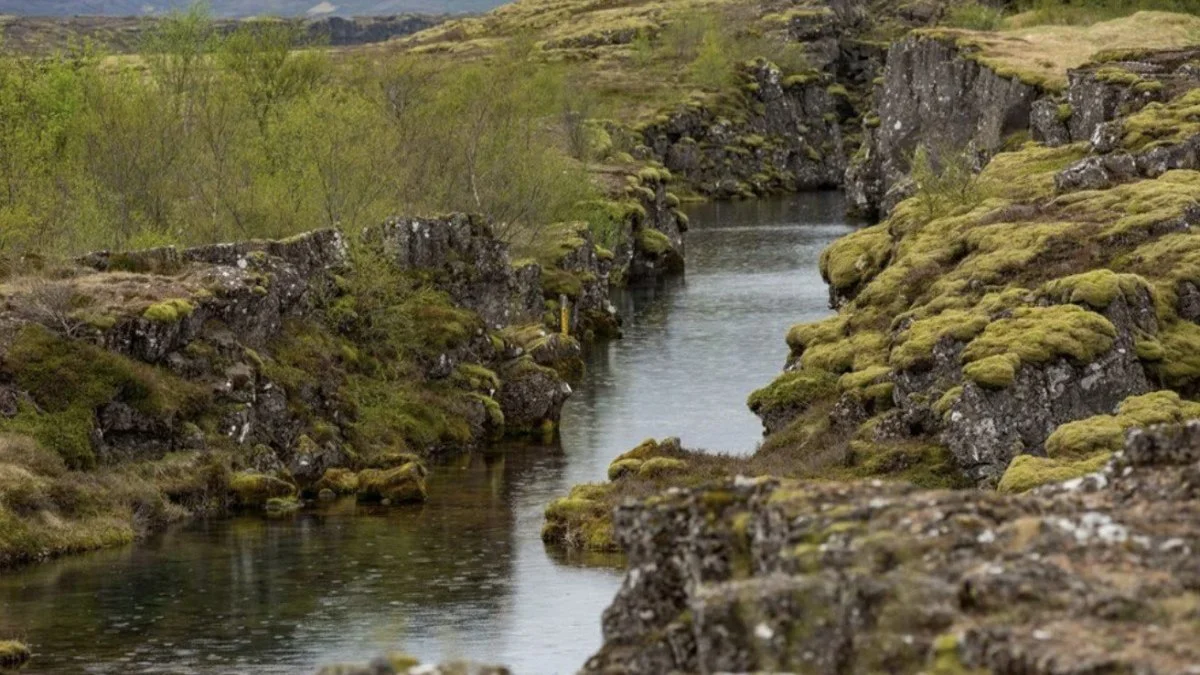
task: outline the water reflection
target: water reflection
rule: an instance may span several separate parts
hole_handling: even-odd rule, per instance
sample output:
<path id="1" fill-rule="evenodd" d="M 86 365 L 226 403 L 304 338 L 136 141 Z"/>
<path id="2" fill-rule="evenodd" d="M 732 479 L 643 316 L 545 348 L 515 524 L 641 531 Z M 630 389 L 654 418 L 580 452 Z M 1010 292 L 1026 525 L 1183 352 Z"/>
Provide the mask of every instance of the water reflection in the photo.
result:
<path id="1" fill-rule="evenodd" d="M 561 445 L 512 447 L 458 459 L 435 470 L 425 507 L 373 510 L 344 502 L 286 519 L 242 518 L 189 524 L 132 548 L 72 558 L 0 576 L 0 635 L 22 634 L 38 651 L 29 673 L 305 673 L 321 663 L 362 658 L 400 648 L 428 659 L 464 657 L 507 663 L 520 673 L 572 673 L 600 643 L 599 618 L 619 582 L 619 559 L 548 552 L 540 542 L 541 509 L 577 482 L 602 480 L 610 459 L 647 437 L 678 434 L 690 445 L 728 452 L 751 451 L 760 433 L 759 421 L 744 408 L 745 395 L 776 375 L 786 351 L 781 337 L 792 322 L 825 314 L 825 288 L 815 269 L 820 250 L 833 238 L 847 232 L 837 194 L 764 202 L 712 205 L 693 209 L 688 245 L 689 271 L 685 279 L 625 293 L 618 300 L 628 319 L 625 339 L 589 350 L 589 374 L 565 409 Z"/>

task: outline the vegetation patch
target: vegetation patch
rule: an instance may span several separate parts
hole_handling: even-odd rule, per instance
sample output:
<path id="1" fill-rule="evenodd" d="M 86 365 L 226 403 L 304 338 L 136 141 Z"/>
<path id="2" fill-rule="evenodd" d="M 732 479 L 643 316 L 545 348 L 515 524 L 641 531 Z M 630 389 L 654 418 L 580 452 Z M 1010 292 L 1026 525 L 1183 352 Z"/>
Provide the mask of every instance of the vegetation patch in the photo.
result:
<path id="1" fill-rule="evenodd" d="M 29 434 L 41 444 L 58 452 L 72 469 L 94 468 L 96 461 L 91 439 L 97 408 L 118 400 L 141 413 L 169 422 L 199 414 L 211 395 L 200 385 L 182 380 L 166 372 L 83 342 L 64 339 L 37 325 L 28 325 L 20 329 L 8 352 L 1 368 L 21 390 L 28 392 L 37 408 L 23 403 L 17 417 L 0 420 L 0 430 Z"/>
<path id="2" fill-rule="evenodd" d="M 1124 445 L 1125 433 L 1128 429 L 1143 428 L 1160 424 L 1173 424 L 1200 418 L 1200 403 L 1183 400 L 1175 391 L 1158 391 L 1139 396 L 1131 397 L 1122 402 L 1114 415 L 1101 415 L 1068 423 L 1057 428 L 1047 440 L 1045 445 L 1046 453 L 1050 458 L 1064 460 L 1075 460 L 1092 457 L 1099 453 L 1110 453 L 1121 449 Z"/>
<path id="3" fill-rule="evenodd" d="M 802 369 L 794 371 L 786 372 L 769 385 L 752 393 L 747 402 L 751 410 L 760 415 L 766 415 L 781 409 L 793 410 L 797 413 L 801 412 L 814 401 L 830 396 L 836 392 L 838 380 L 832 373 L 824 370 Z"/>
<path id="4" fill-rule="evenodd" d="M 28 645 L 22 642 L 13 640 L 0 641 L 0 668 L 16 669 L 22 666 L 32 658 L 32 652 Z"/>
<path id="5" fill-rule="evenodd" d="M 1027 455 L 1020 455 L 1014 458 L 1000 480 L 997 489 L 1005 493 L 1021 493 L 1043 485 L 1062 482 L 1097 472 L 1106 466 L 1111 457 L 1111 453 L 1103 453 L 1090 458 L 1073 461 Z"/>

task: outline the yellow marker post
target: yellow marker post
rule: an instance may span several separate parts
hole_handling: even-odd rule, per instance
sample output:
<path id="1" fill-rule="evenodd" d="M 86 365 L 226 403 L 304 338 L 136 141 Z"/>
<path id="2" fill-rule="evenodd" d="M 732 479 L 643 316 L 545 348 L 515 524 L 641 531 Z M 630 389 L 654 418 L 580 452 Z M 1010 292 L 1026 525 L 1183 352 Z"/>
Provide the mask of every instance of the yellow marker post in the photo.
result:
<path id="1" fill-rule="evenodd" d="M 560 320 L 561 332 L 563 336 L 569 336 L 569 315 L 568 300 L 566 294 L 560 294 Z"/>

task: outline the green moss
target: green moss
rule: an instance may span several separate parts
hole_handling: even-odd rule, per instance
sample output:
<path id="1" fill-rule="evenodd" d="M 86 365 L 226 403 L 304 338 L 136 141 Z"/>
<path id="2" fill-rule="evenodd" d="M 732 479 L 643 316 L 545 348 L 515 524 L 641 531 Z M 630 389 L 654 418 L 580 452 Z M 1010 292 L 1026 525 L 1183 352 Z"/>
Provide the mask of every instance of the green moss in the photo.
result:
<path id="1" fill-rule="evenodd" d="M 991 389 L 1004 389 L 1012 384 L 1021 362 L 1018 355 L 1011 353 L 1003 353 L 968 363 L 963 367 L 963 373 L 967 378 L 983 387 Z"/>
<path id="2" fill-rule="evenodd" d="M 1103 453 L 1092 457 L 1076 461 L 1038 457 L 1031 455 L 1020 455 L 1013 459 L 1000 481 L 998 491 L 1005 493 L 1021 493 L 1042 485 L 1066 481 L 1100 471 L 1112 456 L 1108 453 Z"/>
<path id="3" fill-rule="evenodd" d="M 838 379 L 838 389 L 842 391 L 867 388 L 884 382 L 891 374 L 891 369 L 883 365 L 867 367 L 866 369 L 845 374 Z"/>
<path id="4" fill-rule="evenodd" d="M 326 470 L 323 475 L 313 487 L 316 492 L 327 489 L 338 495 L 350 495 L 358 492 L 359 484 L 358 476 L 350 470 L 342 468 L 331 468 Z"/>
<path id="5" fill-rule="evenodd" d="M 794 409 L 798 414 L 815 401 L 836 394 L 838 381 L 837 377 L 828 371 L 812 369 L 801 369 L 795 371 L 785 372 L 769 385 L 752 393 L 749 397 L 747 403 L 751 410 L 761 415 L 781 409 Z"/>
<path id="6" fill-rule="evenodd" d="M 1042 364 L 1057 358 L 1069 358 L 1079 364 L 1087 364 L 1111 349 L 1117 331 L 1104 316 L 1074 305 L 1054 305 L 1056 306 L 1017 308 L 1011 317 L 992 322 L 982 333 L 968 344 L 961 355 L 965 363 L 969 363 L 1002 354 L 1013 354 L 1023 363 Z"/>
<path id="7" fill-rule="evenodd" d="M 963 392 L 963 386 L 955 386 L 948 390 L 934 403 L 933 410 L 939 415 L 946 415 L 961 396 Z"/>
<path id="8" fill-rule="evenodd" d="M 642 463 L 638 470 L 639 477 L 649 479 L 655 479 L 664 477 L 668 475 L 681 472 L 687 469 L 687 463 L 682 460 L 665 457 L 655 457 L 646 460 Z"/>
<path id="9" fill-rule="evenodd" d="M 855 441 L 850 443 L 855 455 L 862 459 L 857 466 L 846 469 L 838 469 L 828 472 L 827 478 L 848 479 L 883 478 L 911 483 L 919 487 L 930 489 L 958 489 L 968 487 L 972 484 L 962 473 L 949 449 L 940 445 L 910 441 L 884 444 Z"/>
<path id="10" fill-rule="evenodd" d="M 1180 388 L 1189 386 L 1200 380 L 1200 327 L 1189 321 L 1176 320 L 1160 327 L 1159 340 L 1162 351 L 1162 359 L 1152 364 L 1152 369 L 1156 376 L 1166 385 L 1173 388 Z"/>
<path id="11" fill-rule="evenodd" d="M 977 312 L 964 310 L 952 309 L 930 317 L 914 321 L 898 337 L 898 344 L 890 351 L 889 362 L 893 367 L 903 370 L 915 368 L 931 363 L 935 346 L 939 341 L 946 339 L 963 342 L 973 339 L 985 329 L 989 322 L 988 317 Z"/>
<path id="12" fill-rule="evenodd" d="M 158 323 L 176 323 L 191 315 L 195 309 L 190 301 L 183 299 L 171 299 L 151 305 L 143 312 L 143 318 Z"/>
<path id="13" fill-rule="evenodd" d="M 1193 89 L 1166 103 L 1151 103 L 1138 112 L 1125 118 L 1123 125 L 1124 134 L 1122 142 L 1125 148 L 1134 151 L 1140 151 L 1165 145 L 1177 144 L 1195 135 L 1200 133 L 1200 89 Z"/>
<path id="14" fill-rule="evenodd" d="M 847 337 L 847 318 L 839 314 L 818 322 L 799 324 L 792 326 L 787 335 L 787 342 L 793 353 L 800 353 L 810 345 L 832 342 Z"/>
<path id="15" fill-rule="evenodd" d="M 94 410 L 113 401 L 120 401 L 147 415 L 165 420 L 195 414 L 204 408 L 212 395 L 202 386 L 182 380 L 164 371 L 131 360 L 81 341 L 64 340 L 37 325 L 28 325 L 18 332 L 0 368 L 21 389 L 29 393 L 37 407 L 22 403 L 17 417 L 0 420 L 0 430 L 28 434 L 44 446 L 58 452 L 71 468 L 91 468 L 96 464 L 91 439 L 95 423 Z"/>
<path id="16" fill-rule="evenodd" d="M 1134 274 L 1119 274 L 1108 269 L 1098 269 L 1048 282 L 1043 288 L 1042 294 L 1056 302 L 1080 304 L 1098 310 L 1106 309 L 1111 303 L 1119 297 L 1134 299 L 1142 292 L 1153 298 L 1152 290 L 1146 279 Z"/>
<path id="17" fill-rule="evenodd" d="M 292 513 L 301 509 L 304 504 L 296 497 L 291 496 L 287 497 L 275 497 L 268 499 L 264 507 L 268 513 L 277 515 Z"/>
<path id="18" fill-rule="evenodd" d="M 855 332 L 847 338 L 832 342 L 811 344 L 804 349 L 800 359 L 801 364 L 805 369 L 822 370 L 837 374 L 860 370 L 885 363 L 887 356 L 888 338 L 882 331 L 863 331 Z"/>
<path id="19" fill-rule="evenodd" d="M 664 233 L 652 228 L 647 227 L 639 230 L 636 237 L 637 246 L 639 250 L 652 255 L 659 256 L 675 250 L 669 238 Z"/>
<path id="20" fill-rule="evenodd" d="M 815 71 L 811 71 L 787 76 L 783 81 L 783 87 L 790 88 L 799 87 L 818 82 L 822 79 L 819 72 Z"/>
<path id="21" fill-rule="evenodd" d="M 1159 424 L 1172 424 L 1200 418 L 1200 403 L 1183 400 L 1175 391 L 1159 391 L 1139 396 L 1131 397 L 1122 402 L 1114 415 L 1100 415 L 1062 425 L 1051 434 L 1045 445 L 1047 456 L 1056 459 L 1077 459 L 1089 457 L 1102 452 L 1115 452 L 1123 447 L 1126 430 L 1137 428 L 1143 428 Z"/>
<path id="22" fill-rule="evenodd" d="M 573 272 L 557 268 L 543 269 L 542 276 L 543 293 L 548 297 L 556 298 L 565 294 L 568 298 L 577 299 L 582 292 L 582 281 L 579 275 Z"/>
<path id="23" fill-rule="evenodd" d="M 246 507 L 264 507 L 270 499 L 294 496 L 295 490 L 294 485 L 274 476 L 253 472 L 238 472 L 231 477 L 229 486 L 236 498 L 239 506 Z"/>
<path id="24" fill-rule="evenodd" d="M 610 481 L 615 481 L 627 475 L 636 475 L 642 466 L 644 462 L 638 459 L 619 459 L 612 462 L 609 466 L 607 472 L 607 476 Z"/>
<path id="25" fill-rule="evenodd" d="M 426 469 L 420 463 L 413 461 L 392 469 L 365 469 L 358 474 L 359 484 L 357 494 L 360 499 L 371 501 L 376 500 L 388 500 L 393 504 L 415 503 L 425 501 L 428 497 L 425 483 Z"/>
<path id="26" fill-rule="evenodd" d="M 28 646 L 20 641 L 10 640 L 0 641 L 0 668 L 17 668 L 29 661 L 32 656 L 32 652 Z"/>
<path id="27" fill-rule="evenodd" d="M 872 279 L 885 265 L 891 252 L 892 240 L 887 227 L 882 224 L 862 229 L 838 239 L 821 253 L 819 266 L 823 278 L 837 290 L 844 291 L 856 288 Z"/>
<path id="28" fill-rule="evenodd" d="M 472 391 L 492 392 L 500 388 L 501 382 L 496 373 L 483 365 L 472 363 L 461 363 L 456 367 L 452 377 L 457 384 Z"/>
<path id="29" fill-rule="evenodd" d="M 612 507 L 608 502 L 612 487 L 603 485 L 580 485 L 574 487 L 568 496 L 554 500 L 547 506 L 544 514 L 545 520 L 541 534 L 543 541 L 584 550 L 610 552 L 618 550 L 613 535 L 611 516 Z"/>
<path id="30" fill-rule="evenodd" d="M 1068 122 L 1073 115 L 1073 108 L 1071 104 L 1067 103 L 1063 103 L 1058 105 L 1056 112 L 1057 118 L 1059 122 L 1064 123 Z"/>

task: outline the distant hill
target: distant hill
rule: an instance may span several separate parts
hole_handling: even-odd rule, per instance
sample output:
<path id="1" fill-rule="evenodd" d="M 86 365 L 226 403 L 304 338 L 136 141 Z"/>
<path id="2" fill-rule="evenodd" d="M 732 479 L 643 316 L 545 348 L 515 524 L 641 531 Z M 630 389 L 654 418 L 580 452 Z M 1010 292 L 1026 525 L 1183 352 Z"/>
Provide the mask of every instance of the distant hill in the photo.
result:
<path id="1" fill-rule="evenodd" d="M 415 13 L 473 13 L 485 11 L 503 3 L 499 0 L 211 0 L 208 4 L 215 16 L 232 18 L 267 15 L 296 17 L 303 16 L 373 16 Z M 159 15 L 186 8 L 192 4 L 192 0 L 0 0 L 0 14 L 55 17 L 76 16 L 148 16 Z"/>

